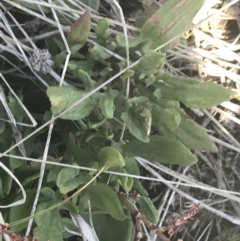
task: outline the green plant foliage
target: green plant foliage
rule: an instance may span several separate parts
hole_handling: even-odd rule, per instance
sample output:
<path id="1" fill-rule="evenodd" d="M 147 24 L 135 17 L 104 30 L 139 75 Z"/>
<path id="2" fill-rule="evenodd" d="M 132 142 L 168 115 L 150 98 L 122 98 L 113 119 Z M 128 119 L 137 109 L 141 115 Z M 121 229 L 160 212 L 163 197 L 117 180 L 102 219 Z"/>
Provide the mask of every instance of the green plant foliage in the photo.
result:
<path id="1" fill-rule="evenodd" d="M 90 7 L 92 9 L 96 11 L 100 10 L 99 9 L 100 4 L 100 0 L 81 0 L 81 2 L 85 4 L 85 5 Z"/>
<path id="2" fill-rule="evenodd" d="M 217 152 L 218 150 L 216 146 L 212 140 L 209 137 L 202 127 L 197 124 L 197 123 L 190 119 L 184 118 L 182 118 L 179 126 L 175 129 L 173 131 L 177 136 L 180 141 L 191 150 L 200 151 L 202 151 Z"/>
<path id="3" fill-rule="evenodd" d="M 136 161 L 133 157 L 124 157 L 124 158 L 126 162 L 125 168 L 129 174 L 131 174 L 135 175 L 140 176 L 140 173 L 139 168 Z M 139 179 L 134 179 L 133 188 L 137 192 L 143 196 L 148 196 L 148 193 L 142 185 Z"/>
<path id="4" fill-rule="evenodd" d="M 104 166 L 106 165 L 105 169 L 107 169 L 113 167 L 123 167 L 125 166 L 125 162 L 120 152 L 114 148 L 112 147 L 105 147 L 101 149 L 98 155 L 100 160 L 99 163 L 99 167 L 100 169 Z"/>
<path id="5" fill-rule="evenodd" d="M 94 81 L 93 81 L 88 73 L 80 68 L 76 68 L 75 70 L 75 74 L 83 83 L 86 89 L 87 90 L 91 90 L 93 89 L 95 84 Z"/>
<path id="6" fill-rule="evenodd" d="M 111 240 L 118 241 L 130 241 L 134 240 L 135 233 L 135 229 L 130 216 L 123 221 L 119 221 L 111 217 L 110 215 L 106 214 L 98 213 L 94 213 L 92 216 L 93 224 L 96 232 L 99 239 L 99 241 L 113 241 Z M 87 214 L 83 214 L 82 216 L 88 221 L 89 219 L 89 215 Z"/>
<path id="7" fill-rule="evenodd" d="M 22 204 L 20 209 L 18 206 L 17 206 L 10 208 L 9 215 L 9 222 L 12 222 L 20 220 L 29 216 L 30 215 L 36 191 L 34 190 L 28 190 L 30 189 L 26 190 L 27 197 L 26 201 L 23 205 Z M 12 227 L 11 230 L 13 232 L 18 232 L 22 230 L 27 227 L 27 223 L 22 223 L 22 224 Z M 20 199 L 21 197 L 22 199 L 22 194 L 18 194 L 17 196 L 16 194 L 16 199 L 15 201 Z"/>
<path id="8" fill-rule="evenodd" d="M 91 179 L 90 176 L 81 174 L 80 176 L 79 173 L 79 169 L 69 168 L 63 168 L 58 174 L 56 181 L 56 183 L 59 189 L 62 194 L 65 194 L 75 189 L 80 185 L 85 184 Z"/>
<path id="9" fill-rule="evenodd" d="M 49 87 L 47 91 L 47 94 L 51 102 L 52 107 L 51 108 L 52 113 L 55 115 L 59 114 L 63 111 L 69 107 L 81 98 L 83 98 L 87 92 L 81 91 L 79 91 L 73 88 L 69 87 Z M 92 97 L 90 97 L 83 101 L 75 107 L 73 108 L 65 114 L 64 114 L 60 117 L 61 119 L 78 120 L 82 119 L 88 116 L 91 112 L 96 104 L 96 100 Z"/>
<path id="10" fill-rule="evenodd" d="M 196 84 L 188 84 L 178 85 L 180 84 L 173 85 L 163 84 L 165 83 L 159 84 L 163 99 L 164 98 L 179 101 L 183 103 L 188 107 L 193 108 L 198 108 L 202 109 L 209 108 L 216 105 L 220 103 L 228 100 L 236 94 L 220 85 L 218 85 L 212 82 L 208 82 L 200 83 L 196 82 Z"/>
<path id="11" fill-rule="evenodd" d="M 142 212 L 153 224 L 157 224 L 157 223 L 159 220 L 159 214 L 157 210 L 154 206 L 150 198 L 142 196 L 137 202 L 139 205 Z"/>
<path id="12" fill-rule="evenodd" d="M 181 36 L 189 27 L 193 18 L 202 6 L 205 0 L 201 0 L 196 2 L 191 0 L 169 0 L 160 8 L 146 21 L 141 30 L 139 37 L 140 39 L 145 41 L 148 49 L 154 49 L 159 46 L 176 37 L 179 37 L 165 47 L 164 50 L 175 47 L 178 43 Z"/>
<path id="13" fill-rule="evenodd" d="M 163 65 L 165 56 L 165 54 L 151 50 L 146 53 L 143 58 L 134 68 L 135 69 L 142 72 L 146 75 L 147 74 L 149 74 L 157 72 L 159 68 Z"/>
<path id="14" fill-rule="evenodd" d="M 99 106 L 105 118 L 110 119 L 112 119 L 114 117 L 114 113 L 115 107 L 113 98 L 109 95 L 105 95 L 104 97 L 100 99 L 99 104 Z"/>
<path id="15" fill-rule="evenodd" d="M 52 241 L 59 241 L 63 240 L 62 235 L 64 231 L 65 228 L 62 221 L 60 213 L 58 208 L 56 208 L 52 210 L 47 212 L 40 216 L 34 219 L 37 225 L 37 226 L 33 231 L 35 237 L 38 237 L 38 240 L 41 241 L 51 240 Z M 44 202 L 43 202 L 38 205 L 37 212 L 39 212 L 43 211 L 49 207 L 54 206 L 52 205 L 56 204 L 56 200 L 49 200 Z"/>
<path id="16" fill-rule="evenodd" d="M 106 184 L 97 182 L 96 185 L 92 185 L 88 186 L 86 190 L 90 192 L 93 207 L 98 208 L 110 214 L 113 218 L 117 220 L 122 221 L 126 219 L 126 216 L 123 211 L 122 207 L 118 198 L 115 192 Z"/>
<path id="17" fill-rule="evenodd" d="M 105 63 L 104 62 L 104 60 L 112 56 L 106 52 L 100 45 L 95 45 L 90 49 L 89 50 L 90 56 L 95 60 L 101 62 Z"/>
<path id="18" fill-rule="evenodd" d="M 69 33 L 67 38 L 68 42 L 70 45 L 71 46 L 78 44 L 83 45 L 85 44 L 89 35 L 91 27 L 91 12 L 90 10 L 86 10 L 84 14 L 81 16 L 72 24 L 70 33 Z"/>
<path id="19" fill-rule="evenodd" d="M 91 206 L 91 218 L 100 241 L 135 241 L 135 220 L 130 214 L 131 209 L 122 200 L 119 192 L 142 194 L 140 200 L 131 200 L 148 219 L 155 224 L 159 221 L 158 213 L 140 179 L 129 176 L 146 174 L 139 171 L 140 166 L 134 158 L 141 157 L 150 161 L 169 165 L 190 166 L 196 163 L 198 158 L 191 151 L 217 152 L 217 148 L 205 130 L 187 115 L 194 108 L 206 109 L 233 98 L 237 98 L 236 93 L 213 82 L 203 82 L 195 79 L 176 76 L 168 72 L 168 68 L 163 68 L 164 62 L 168 57 L 167 50 L 176 46 L 185 30 L 190 26 L 193 17 L 205 1 L 179 0 L 168 0 L 161 8 L 150 0 L 142 1 L 143 9 L 138 9 L 135 26 L 141 29 L 128 28 L 129 62 L 133 67 L 126 70 L 128 66 L 125 37 L 116 21 L 100 17 L 103 12 L 109 12 L 109 1 L 91 0 L 81 0 L 65 4 L 73 9 L 79 4 L 88 8 L 72 25 L 70 32 L 65 32 L 66 26 L 75 12 L 65 11 L 66 16 L 56 11 L 61 25 L 64 29 L 71 52 L 64 79 L 70 86 L 57 87 L 53 75 L 38 74 L 51 86 L 46 89 L 39 81 L 29 82 L 20 78 L 16 81 L 11 79 L 9 83 L 40 126 L 51 120 L 52 114 L 61 116 L 55 120 L 48 149 L 47 161 L 52 161 L 46 164 L 37 210 L 37 212 L 46 211 L 43 215 L 34 218 L 32 236 L 36 236 L 39 241 L 57 241 L 73 239 L 75 235 L 66 231 L 64 226 L 76 232 L 81 232 L 69 217 L 69 212 L 80 214 L 89 224 L 89 202 Z M 8 151 L 16 143 L 11 126 L 7 121 L 9 117 L 0 103 L 0 153 L 7 152 L 10 156 L 2 156 L 0 160 L 20 181 L 27 193 L 27 201 L 22 205 L 4 210 L 4 220 L 11 223 L 29 217 L 37 188 L 42 163 L 27 161 L 40 159 L 45 156 L 46 140 L 49 135 L 48 127 L 43 128 L 24 142 L 26 153 L 26 159 L 14 156 L 23 156 L 17 147 Z M 61 75 L 68 53 L 61 35 L 56 33 L 43 40 L 53 57 L 55 75 Z M 0 206 L 22 199 L 22 194 L 11 176 L 0 167 Z M 28 126 L 29 117 L 4 84 L 4 93 L 9 93 L 6 97 L 7 104 L 17 122 L 17 126 L 23 138 L 29 136 L 34 130 Z M 15 2 L 40 13 L 44 12 L 49 20 L 55 17 L 50 8 L 15 0 Z M 101 173 L 86 189 L 72 197 L 73 192 L 78 191 L 96 175 L 103 167 L 109 172 Z M 11 230 L 23 235 L 27 226 L 27 221 L 17 226 L 13 226 Z M 45 23 L 37 33 L 44 34 L 56 28 Z M 3 56 L 19 67 L 19 59 L 8 55 L 3 51 Z M 67 197 L 73 198 L 51 211 L 45 209 L 63 201 Z M 169 42 L 161 51 L 153 51 L 158 47 Z M 27 75 L 32 76 L 27 67 L 23 69 Z M 8 66 L 2 60 L 0 66 Z M 22 38 L 21 34 L 16 31 L 17 37 Z M 25 46 L 26 53 L 31 50 Z M 100 90 L 91 95 L 96 88 Z M 119 71 L 127 70 L 120 75 Z M 94 15 L 92 19 L 90 8 Z M 4 74 L 10 71 L 4 69 Z M 117 74 L 117 78 L 110 82 Z M 76 105 L 67 111 L 72 105 Z"/>
<path id="20" fill-rule="evenodd" d="M 182 166 L 189 166 L 194 164 L 197 162 L 197 158 L 190 152 L 188 148 L 179 141 L 174 138 L 169 137 L 165 136 L 159 136 L 155 135 L 150 137 L 150 143 L 144 143 L 136 139 L 124 145 L 123 146 L 123 151 L 126 155 L 131 156 L 137 156 L 145 158 L 148 160 L 162 163 L 171 164 L 176 164 Z"/>
<path id="21" fill-rule="evenodd" d="M 110 33 L 109 28 L 110 24 L 108 19 L 106 18 L 102 18 L 97 25 L 95 31 L 97 38 L 101 41 L 103 41 L 109 37 Z"/>
<path id="22" fill-rule="evenodd" d="M 121 118 L 123 119 L 127 126 L 131 134 L 137 138 L 138 139 L 144 142 L 149 142 L 149 128 L 151 128 L 151 113 L 148 108 L 142 105 L 143 106 L 132 107 L 128 108 L 128 110 L 126 112 L 122 113 Z"/>
<path id="23" fill-rule="evenodd" d="M 115 167 L 110 169 L 112 171 L 126 174 L 126 176 L 124 176 L 120 175 L 113 179 L 117 179 L 116 178 L 119 180 L 120 180 L 122 187 L 126 193 L 130 193 L 129 192 L 132 188 L 134 181 L 135 180 L 131 177 L 127 176 L 128 173 L 130 173 L 126 171 L 126 169 L 119 167 Z"/>
<path id="24" fill-rule="evenodd" d="M 153 124 L 156 129 L 160 132 L 163 125 L 164 123 L 170 130 L 177 128 L 179 125 L 181 120 L 181 116 L 177 110 L 173 108 L 162 108 L 159 106 L 155 104 L 152 104 L 152 114 Z"/>

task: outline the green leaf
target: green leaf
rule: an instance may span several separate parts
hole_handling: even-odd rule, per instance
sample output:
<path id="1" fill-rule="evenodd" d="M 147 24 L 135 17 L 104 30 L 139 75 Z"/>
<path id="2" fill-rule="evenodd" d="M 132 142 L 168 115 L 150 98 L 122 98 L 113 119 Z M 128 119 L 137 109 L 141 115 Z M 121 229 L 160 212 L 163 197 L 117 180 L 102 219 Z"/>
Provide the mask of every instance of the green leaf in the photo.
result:
<path id="1" fill-rule="evenodd" d="M 108 29 L 110 25 L 109 20 L 106 18 L 102 18 L 98 23 L 95 30 L 96 35 L 98 39 L 103 41 L 104 40 L 108 38 L 110 34 L 110 31 Z"/>
<path id="2" fill-rule="evenodd" d="M 114 148 L 112 147 L 105 147 L 101 149 L 98 155 L 100 160 L 99 165 L 99 169 L 100 169 L 105 165 L 106 165 L 105 169 L 108 169 L 112 167 L 123 167 L 125 166 L 125 162 L 120 152 Z"/>
<path id="3" fill-rule="evenodd" d="M 85 71 L 79 68 L 76 68 L 75 71 L 75 75 L 81 80 L 82 80 L 83 83 L 87 91 L 88 90 L 92 90 L 94 87 L 95 82 L 91 79 L 90 75 Z"/>
<path id="4" fill-rule="evenodd" d="M 37 12 L 42 14 L 43 13 L 47 14 L 51 13 L 51 9 L 49 7 L 41 6 L 37 5 L 36 3 L 24 2 L 20 1 L 19 4 L 21 4 L 22 7 L 25 7 L 31 10 L 33 10 Z M 44 2 L 46 2 L 48 1 L 44 0 Z M 17 1 L 16 1 L 14 2 L 19 2 Z"/>
<path id="5" fill-rule="evenodd" d="M 138 11 L 136 16 L 134 17 L 135 21 L 134 26 L 141 29 L 144 24 L 151 16 L 155 11 L 156 13 L 156 8 L 157 10 L 160 6 L 156 3 L 152 1 L 150 2 L 153 3 L 149 6 L 143 11 Z"/>
<path id="6" fill-rule="evenodd" d="M 91 48 L 89 50 L 90 55 L 93 59 L 97 61 L 104 62 L 104 60 L 111 57 L 111 55 L 106 52 L 101 46 L 97 44 L 98 45 L 95 45 Z"/>
<path id="7" fill-rule="evenodd" d="M 133 185 L 134 179 L 132 177 L 124 176 L 120 176 L 120 175 L 116 177 L 119 181 L 120 179 L 121 184 L 123 188 L 126 193 L 130 193 L 129 192 L 131 189 Z M 124 168 L 116 167 L 115 167 L 110 169 L 111 171 L 116 172 L 127 174 L 128 173 Z"/>
<path id="8" fill-rule="evenodd" d="M 164 50 L 175 47 L 179 41 L 179 39 L 184 32 L 191 26 L 192 20 L 196 14 L 202 6 L 205 0 L 194 1 L 190 0 L 169 0 L 160 8 L 146 21 L 141 30 L 139 38 L 147 43 L 149 49 L 153 49 L 167 42 L 175 37 L 180 36 L 172 41 L 169 45 L 164 47 Z"/>
<path id="9" fill-rule="evenodd" d="M 31 211 L 35 196 L 36 190 L 28 190 L 27 188 L 26 193 L 26 202 L 20 206 L 22 207 L 20 209 L 19 206 L 11 207 L 9 213 L 9 222 L 11 223 L 17 221 L 30 216 Z M 22 230 L 27 227 L 27 223 L 25 222 L 26 223 L 22 223 L 16 226 L 11 227 L 11 231 L 14 232 L 18 232 Z M 18 199 L 22 198 L 22 192 L 15 197 L 15 201 L 20 200 Z"/>
<path id="10" fill-rule="evenodd" d="M 159 68 L 163 65 L 165 56 L 166 55 L 160 52 L 158 52 L 151 50 L 153 51 L 148 51 L 144 56 L 142 60 L 132 69 L 140 71 L 145 74 L 149 74 L 157 72 Z"/>
<path id="11" fill-rule="evenodd" d="M 127 101 L 129 106 L 131 107 L 136 104 L 139 105 L 137 104 L 142 104 L 148 102 L 149 100 L 147 97 L 143 96 L 137 96 L 139 97 L 134 97 L 127 100 L 129 101 Z"/>
<path id="12" fill-rule="evenodd" d="M 141 45 L 144 41 L 140 39 L 130 36 L 128 36 L 128 47 L 130 48 L 139 47 L 139 45 Z M 122 47 L 126 47 L 126 43 L 124 34 L 121 33 L 117 35 L 116 38 L 118 44 Z"/>
<path id="13" fill-rule="evenodd" d="M 86 10 L 84 14 L 81 16 L 72 24 L 70 33 L 68 34 L 67 38 L 68 42 L 70 45 L 71 46 L 78 44 L 83 45 L 85 44 L 90 33 L 91 25 L 91 12 L 88 8 L 88 10 Z"/>
<path id="14" fill-rule="evenodd" d="M 110 119 L 112 119 L 114 115 L 115 106 L 114 104 L 114 100 L 109 95 L 105 95 L 104 97 L 100 99 L 99 104 L 99 106 L 105 118 Z"/>
<path id="15" fill-rule="evenodd" d="M 79 175 L 79 169 L 73 168 L 63 168 L 59 173 L 57 177 L 56 183 L 59 188 L 60 192 L 63 194 L 65 194 L 75 189 L 80 185 L 87 183 L 91 178 L 90 176 L 86 175 L 83 174 Z"/>
<path id="16" fill-rule="evenodd" d="M 100 4 L 100 0 L 81 0 L 81 2 L 85 4 L 85 5 L 98 12 Z"/>
<path id="17" fill-rule="evenodd" d="M 111 217 L 110 215 L 101 213 L 92 213 L 92 219 L 94 228 L 99 239 L 99 241 L 130 241 L 134 240 L 135 234 L 135 229 L 130 215 L 129 214 L 128 218 L 123 221 L 119 221 Z M 85 213 L 81 215 L 90 225 L 89 218 L 89 213 Z"/>
<path id="18" fill-rule="evenodd" d="M 218 149 L 214 143 L 203 129 L 202 127 L 192 120 L 186 118 L 182 118 L 179 126 L 175 129 L 173 131 L 177 136 L 180 141 L 191 150 L 200 151 L 216 152 L 219 150 Z"/>
<path id="19" fill-rule="evenodd" d="M 25 112 L 18 102 L 14 97 L 10 96 L 8 96 L 9 101 L 8 105 L 14 117 L 19 117 L 17 118 L 21 117 L 24 118 L 22 117 L 27 117 L 26 113 Z"/>
<path id="20" fill-rule="evenodd" d="M 161 90 L 163 97 L 168 99 L 177 100 L 181 102 L 190 108 L 196 108 L 205 109 L 219 104 L 223 102 L 228 100 L 235 95 L 237 94 L 232 91 L 231 91 L 220 85 L 216 84 L 212 82 L 206 82 L 202 83 L 199 83 L 180 86 L 171 86 L 163 85 L 161 86 Z"/>
<path id="21" fill-rule="evenodd" d="M 162 108 L 159 106 L 155 104 L 152 104 L 152 112 L 153 126 L 155 126 L 159 132 L 161 132 L 162 124 L 164 124 L 169 127 L 170 130 L 174 129 L 178 127 L 181 120 L 181 115 L 173 108 Z"/>
<path id="22" fill-rule="evenodd" d="M 115 219 L 121 221 L 125 220 L 126 217 L 124 213 L 120 202 L 115 192 L 106 184 L 97 182 L 96 185 L 91 185 L 86 188 L 90 193 L 91 195 L 91 200 L 93 207 L 96 207 L 101 209 L 106 212 L 107 212 Z"/>
<path id="23" fill-rule="evenodd" d="M 64 232 L 65 228 L 62 221 L 60 213 L 58 208 L 55 208 L 54 210 L 48 211 L 40 216 L 36 217 L 35 220 L 37 227 L 33 229 L 34 236 L 38 238 L 39 241 L 44 241 L 48 240 L 55 241 L 63 241 L 62 234 Z M 49 201 L 49 200 L 39 204 L 37 209 L 37 213 L 43 211 L 57 203 L 57 200 Z"/>
<path id="24" fill-rule="evenodd" d="M 138 105 L 140 106 L 134 107 L 130 107 L 126 112 L 122 113 L 121 118 L 123 119 L 127 126 L 131 134 L 143 142 L 149 142 L 149 136 L 148 138 L 149 132 L 149 126 L 151 129 L 151 114 L 149 110 L 145 107 Z"/>
<path id="25" fill-rule="evenodd" d="M 135 72 L 133 71 L 135 70 L 129 69 L 120 76 L 121 80 L 125 81 L 126 80 L 131 77 L 134 76 Z"/>
<path id="26" fill-rule="evenodd" d="M 159 214 L 157 210 L 154 206 L 150 198 L 141 196 L 141 198 L 136 202 L 138 203 L 140 207 L 140 211 L 154 224 L 158 224 L 157 223 L 159 220 Z"/>
<path id="27" fill-rule="evenodd" d="M 51 102 L 51 110 L 54 115 L 57 115 L 69 107 L 87 94 L 87 92 L 83 91 L 79 91 L 75 89 L 70 87 L 65 86 L 63 87 L 49 87 L 47 90 L 47 94 Z M 79 104 L 60 117 L 61 119 L 78 120 L 82 119 L 88 116 L 94 108 L 96 104 L 96 100 L 92 97 L 88 97 L 87 99 L 83 101 Z"/>
<path id="28" fill-rule="evenodd" d="M 140 176 L 140 173 L 138 165 L 135 159 L 136 158 L 130 157 L 124 157 L 126 163 L 125 168 L 128 173 L 131 174 Z M 135 178 L 134 181 L 133 185 L 133 189 L 140 194 L 144 196 L 148 196 L 148 193 L 142 185 L 140 181 L 138 181 L 140 180 Z"/>
<path id="29" fill-rule="evenodd" d="M 41 189 L 41 195 L 47 200 L 53 200 L 55 197 L 55 193 L 52 189 L 48 187 L 45 187 Z"/>
<path id="30" fill-rule="evenodd" d="M 126 155 L 134 157 L 138 156 L 146 159 L 150 161 L 158 162 L 166 164 L 176 164 L 182 166 L 189 166 L 194 164 L 197 162 L 197 158 L 192 154 L 188 148 L 179 141 L 173 138 L 165 136 L 154 136 L 150 136 L 150 143 L 144 143 L 136 139 L 124 145 L 123 146 L 123 151 Z"/>

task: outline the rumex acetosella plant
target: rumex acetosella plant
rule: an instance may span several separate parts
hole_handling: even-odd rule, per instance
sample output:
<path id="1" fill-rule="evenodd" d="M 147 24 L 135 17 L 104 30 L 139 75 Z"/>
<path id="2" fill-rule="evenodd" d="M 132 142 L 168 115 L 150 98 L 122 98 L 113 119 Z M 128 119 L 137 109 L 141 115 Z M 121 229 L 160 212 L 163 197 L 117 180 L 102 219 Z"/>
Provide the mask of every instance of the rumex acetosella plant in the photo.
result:
<path id="1" fill-rule="evenodd" d="M 52 162 L 46 167 L 36 214 L 34 218 L 32 235 L 42 241 L 57 241 L 69 238 L 80 231 L 85 240 L 116 241 L 133 241 L 141 232 L 141 221 L 149 228 L 154 228 L 157 235 L 164 240 L 170 240 L 161 233 L 167 231 L 172 232 L 175 226 L 156 228 L 159 218 L 158 213 L 140 181 L 131 176 L 140 174 L 135 157 L 141 157 L 153 162 L 186 166 L 194 165 L 198 161 L 193 151 L 217 152 L 217 148 L 206 132 L 193 120 L 189 117 L 181 106 L 193 109 L 206 109 L 234 97 L 235 93 L 215 83 L 175 76 L 165 70 L 164 65 L 167 50 L 176 47 L 181 36 L 190 26 L 191 21 L 205 1 L 170 0 L 158 9 L 151 9 L 149 16 L 145 21 L 138 21 L 140 32 L 134 31 L 127 36 L 123 34 L 113 35 L 110 30 L 110 20 L 102 17 L 96 24 L 95 29 L 91 28 L 91 10 L 86 10 L 84 14 L 72 24 L 70 32 L 65 35 L 71 52 L 67 70 L 77 81 L 76 85 L 68 83 L 66 77 L 61 87 L 49 83 L 46 93 L 51 105 L 51 112 L 46 110 L 40 121 L 49 121 L 52 114 L 59 117 L 56 123 L 59 141 L 50 145 L 50 154 L 47 160 Z M 5 233 L 11 234 L 15 233 L 24 234 L 35 197 L 40 167 L 39 163 L 28 165 L 22 160 L 16 161 L 5 157 L 0 158 L 18 178 L 26 192 L 26 202 L 20 206 L 3 209 L 4 219 L 10 223 L 10 227 L 1 226 Z M 36 49 L 30 57 L 32 68 L 37 72 L 53 76 L 58 72 L 67 55 L 64 44 L 59 36 L 46 39 L 48 50 L 40 51 Z M 0 206 L 20 199 L 22 194 L 16 187 L 12 178 L 1 169 L 0 174 Z M 35 151 L 43 146 L 40 136 L 36 134 L 25 142 L 26 157 L 35 157 Z M 1 153 L 12 145 L 11 127 L 3 123 L 0 129 Z M 26 117 L 20 109 L 14 97 L 9 97 L 9 107 L 17 121 L 24 121 Z M 179 221 L 183 223 L 198 212 L 201 207 L 197 205 Z M 21 127 L 21 131 L 25 137 L 31 132 L 27 127 Z M 91 1 L 82 1 L 85 3 L 98 10 L 98 6 Z M 93 41 L 89 41 L 91 33 L 96 37 Z M 68 168 L 53 164 L 69 164 Z M 138 204 L 140 215 L 133 204 Z M 93 222 L 94 229 L 87 224 Z M 133 197 L 127 194 L 133 192 Z M 88 210 L 91 205 L 91 214 Z M 125 53 L 126 48 L 130 53 Z"/>

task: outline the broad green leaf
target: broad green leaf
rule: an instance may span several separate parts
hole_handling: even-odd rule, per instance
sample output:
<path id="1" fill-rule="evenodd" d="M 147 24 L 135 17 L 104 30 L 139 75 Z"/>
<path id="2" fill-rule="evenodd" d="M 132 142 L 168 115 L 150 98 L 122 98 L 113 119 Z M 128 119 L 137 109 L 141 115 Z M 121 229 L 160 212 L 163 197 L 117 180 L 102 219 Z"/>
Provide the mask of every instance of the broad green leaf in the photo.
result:
<path id="1" fill-rule="evenodd" d="M 200 83 L 199 80 L 191 78 L 186 78 L 178 76 L 173 75 L 167 72 L 168 73 L 164 73 L 158 72 L 158 74 L 156 76 L 168 84 L 175 86 L 179 86 L 192 85 L 198 84 Z"/>
<path id="2" fill-rule="evenodd" d="M 175 129 L 173 131 L 177 136 L 180 141 L 191 150 L 200 151 L 218 152 L 218 149 L 214 143 L 203 129 L 202 127 L 192 120 L 190 119 L 182 118 L 179 126 Z"/>
<path id="3" fill-rule="evenodd" d="M 98 155 L 100 160 L 99 165 L 99 169 L 100 169 L 105 165 L 106 165 L 105 169 L 108 169 L 112 167 L 123 167 L 125 166 L 125 162 L 120 152 L 114 148 L 112 147 L 105 147 L 101 149 Z"/>
<path id="4" fill-rule="evenodd" d="M 37 226 L 33 231 L 34 236 L 38 238 L 39 241 L 44 241 L 48 240 L 55 241 L 63 241 L 62 234 L 64 232 L 65 228 L 62 221 L 61 216 L 59 212 L 59 208 L 55 208 L 54 210 L 48 211 L 40 216 L 39 216 L 34 219 L 37 225 Z M 49 200 L 39 204 L 37 209 L 37 213 L 43 211 L 57 203 L 58 200 L 49 201 Z"/>
<path id="5" fill-rule="evenodd" d="M 53 200 L 55 197 L 55 191 L 48 187 L 45 187 L 41 189 L 41 194 L 45 199 L 46 200 Z"/>
<path id="6" fill-rule="evenodd" d="M 75 89 L 70 87 L 65 86 L 63 87 L 49 87 L 47 90 L 47 94 L 51 102 L 51 110 L 54 115 L 57 115 L 75 103 L 80 99 L 84 97 L 87 93 L 88 92 L 83 91 L 79 91 Z M 96 104 L 96 100 L 92 97 L 88 97 L 88 98 L 84 100 L 79 104 L 73 108 L 71 109 L 66 113 L 60 116 L 61 119 L 78 120 L 82 119 L 88 116 L 94 108 Z"/>
<path id="7" fill-rule="evenodd" d="M 106 18 L 102 18 L 98 23 L 95 30 L 96 35 L 98 39 L 103 41 L 104 40 L 108 38 L 110 34 L 110 31 L 108 29 L 110 25 L 109 20 Z"/>
<path id="8" fill-rule="evenodd" d="M 149 136 L 148 138 L 149 132 L 149 127 L 151 130 L 151 114 L 149 110 L 146 107 L 142 106 L 138 105 L 140 106 L 132 107 L 128 108 L 128 110 L 126 112 L 122 113 L 121 118 L 123 119 L 127 126 L 131 134 L 143 142 L 149 142 Z"/>
<path id="9" fill-rule="evenodd" d="M 159 106 L 155 104 L 152 104 L 152 111 L 153 126 L 155 126 L 158 130 L 160 133 L 161 131 L 162 124 L 164 124 L 169 127 L 170 130 L 174 129 L 179 126 L 180 120 L 181 122 L 181 117 L 179 113 L 173 108 L 162 108 Z"/>
<path id="10" fill-rule="evenodd" d="M 86 175 L 83 174 L 79 175 L 79 169 L 73 168 L 63 168 L 59 173 L 57 177 L 56 182 L 57 186 L 58 186 L 61 193 L 65 194 L 73 190 L 79 186 L 80 185 L 87 183 L 91 178 L 90 176 Z"/>
<path id="11" fill-rule="evenodd" d="M 184 32 L 190 27 L 192 20 L 196 14 L 202 6 L 204 4 L 205 0 L 194 1 L 190 0 L 169 0 L 161 7 L 146 21 L 141 30 L 140 35 L 138 39 L 145 40 L 148 46 L 148 49 L 153 49 L 159 46 L 176 37 L 178 38 L 173 40 L 169 45 L 164 48 L 164 50 L 175 47 L 179 41 L 179 39 Z"/>
<path id="12" fill-rule="evenodd" d="M 154 206 L 150 198 L 142 196 L 141 197 L 137 202 L 139 204 L 140 210 L 153 224 L 157 224 L 157 223 L 159 220 L 159 214 L 157 210 Z"/>
<path id="13" fill-rule="evenodd" d="M 19 206 L 11 207 L 9 213 L 9 220 L 7 220 L 11 223 L 17 221 L 30 216 L 31 211 L 35 196 L 36 190 L 31 190 L 27 189 L 26 192 L 26 201 L 25 203 L 21 205 L 21 209 Z M 14 232 L 18 232 L 22 230 L 27 227 L 27 222 L 11 227 L 11 231 Z M 20 200 L 18 199 L 22 198 L 22 192 L 15 197 L 15 201 Z"/>
<path id="14" fill-rule="evenodd" d="M 64 168 L 60 171 L 56 180 L 56 183 L 58 187 L 69 181 L 73 178 L 79 175 L 79 169 L 74 168 L 70 168 L 66 167 L 67 168 Z"/>
<path id="15" fill-rule="evenodd" d="M 94 228 L 99 239 L 99 241 L 133 241 L 135 237 L 135 229 L 130 215 L 123 221 L 119 221 L 111 217 L 110 215 L 101 213 L 92 213 L 92 219 Z M 81 216 L 90 224 L 89 219 L 89 214 L 84 212 Z"/>
<path id="16" fill-rule="evenodd" d="M 105 95 L 104 97 L 100 99 L 99 104 L 99 106 L 105 118 L 110 119 L 112 119 L 114 115 L 114 113 L 115 107 L 113 98 L 108 95 Z"/>
<path id="17" fill-rule="evenodd" d="M 95 207 L 99 208 L 108 213 L 115 219 L 121 221 L 125 220 L 126 217 L 124 213 L 120 202 L 115 192 L 106 184 L 97 182 L 96 185 L 91 185 L 86 188 L 86 190 L 90 192 L 91 196 L 91 202 L 93 207 Z"/>
<path id="18" fill-rule="evenodd" d="M 84 3 L 85 5 L 96 11 L 100 10 L 99 9 L 100 4 L 100 0 L 81 0 L 80 2 Z"/>
<path id="19" fill-rule="evenodd" d="M 165 136 L 154 136 L 150 136 L 150 143 L 144 143 L 136 139 L 124 145 L 123 146 L 123 152 L 128 156 L 136 157 L 136 156 L 144 158 L 150 161 L 158 162 L 166 164 L 176 164 L 182 166 L 189 166 L 194 164 L 197 162 L 197 158 L 192 154 L 188 148 L 179 141 L 173 138 Z"/>
<path id="20" fill-rule="evenodd" d="M 71 191 L 72 191 L 77 188 L 81 185 L 83 185 L 90 181 L 91 179 L 92 178 L 88 175 L 85 175 L 81 174 L 81 175 L 71 179 L 60 186 L 58 187 L 61 189 L 59 189 L 62 194 L 66 194 Z"/>
<path id="21" fill-rule="evenodd" d="M 180 86 L 173 86 L 161 85 L 161 92 L 164 98 L 180 101 L 188 107 L 191 108 L 198 108 L 203 109 L 212 107 L 221 103 L 228 100 L 235 95 L 237 94 L 232 91 L 231 91 L 220 85 L 216 84 L 212 82 L 203 82 L 205 83 L 192 84 Z"/>
<path id="22" fill-rule="evenodd" d="M 91 26 L 91 12 L 88 8 L 88 10 L 86 10 L 84 14 L 81 16 L 72 24 L 70 33 L 69 33 L 67 37 L 68 43 L 72 46 L 76 44 L 84 45 L 86 42 L 90 32 Z"/>
<path id="23" fill-rule="evenodd" d="M 75 74 L 83 83 L 87 91 L 88 90 L 92 90 L 94 87 L 95 82 L 91 79 L 90 75 L 85 71 L 79 68 L 78 68 L 76 69 L 75 70 Z"/>
<path id="24" fill-rule="evenodd" d="M 132 69 L 136 70 L 135 69 L 145 74 L 149 74 L 157 72 L 158 70 L 163 64 L 165 56 L 166 55 L 160 52 L 158 52 L 151 50 L 153 51 L 148 51 L 144 56 L 142 60 Z"/>

